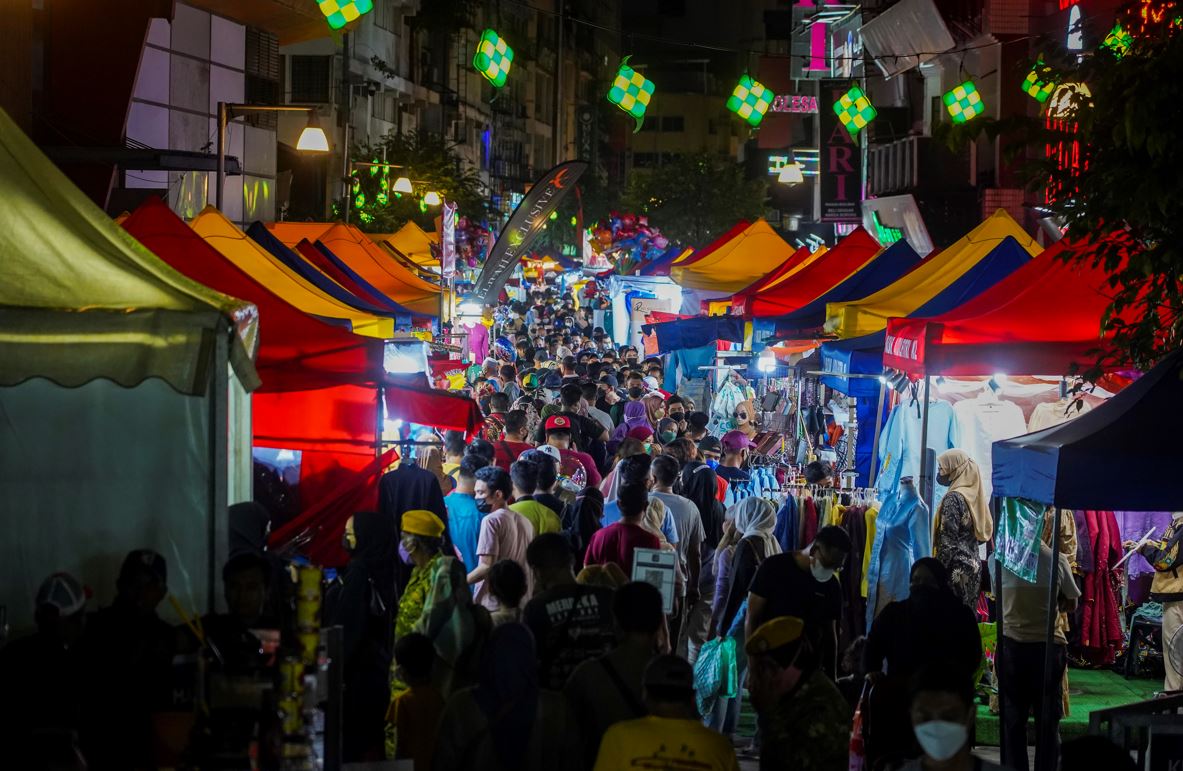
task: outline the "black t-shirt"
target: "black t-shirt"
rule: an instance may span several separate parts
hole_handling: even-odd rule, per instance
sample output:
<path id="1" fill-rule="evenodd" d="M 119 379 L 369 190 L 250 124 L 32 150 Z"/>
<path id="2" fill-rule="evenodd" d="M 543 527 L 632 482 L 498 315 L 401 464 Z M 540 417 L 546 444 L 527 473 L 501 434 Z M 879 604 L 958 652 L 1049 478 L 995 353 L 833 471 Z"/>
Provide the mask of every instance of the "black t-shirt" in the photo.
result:
<path id="1" fill-rule="evenodd" d="M 573 670 L 582 662 L 606 654 L 613 646 L 612 590 L 602 587 L 573 584 L 553 588 L 535 595 L 524 608 L 523 621 L 534 635 L 540 667 L 540 683 L 542 687 L 557 690 L 563 687 Z"/>
<path id="2" fill-rule="evenodd" d="M 766 600 L 762 617 L 753 619 L 753 629 L 771 619 L 783 616 L 795 616 L 805 621 L 806 633 L 822 656 L 823 668 L 828 671 L 831 667 L 826 665 L 834 658 L 831 623 L 840 620 L 842 609 L 841 582 L 834 577 L 824 583 L 817 581 L 807 567 L 803 568 L 798 564 L 794 552 L 771 556 L 762 562 L 752 581 L 750 592 Z"/>
<path id="3" fill-rule="evenodd" d="M 570 418 L 572 425 L 572 444 L 575 448 L 586 452 L 592 441 L 604 432 L 604 428 L 597 420 L 568 411 L 564 411 L 556 414 Z M 543 420 L 536 431 L 535 439 L 539 445 L 546 442 L 545 431 L 545 420 Z"/>
<path id="4" fill-rule="evenodd" d="M 728 482 L 746 482 L 750 481 L 750 476 L 747 472 L 740 468 L 719 465 L 715 469 L 716 474 Z"/>

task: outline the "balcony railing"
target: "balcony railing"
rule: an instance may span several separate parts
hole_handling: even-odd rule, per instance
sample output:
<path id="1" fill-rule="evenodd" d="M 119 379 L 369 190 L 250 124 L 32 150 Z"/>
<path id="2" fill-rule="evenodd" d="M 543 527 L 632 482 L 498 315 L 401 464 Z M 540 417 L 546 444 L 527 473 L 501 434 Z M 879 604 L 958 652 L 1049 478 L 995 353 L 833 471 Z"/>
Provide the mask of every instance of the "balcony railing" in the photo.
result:
<path id="1" fill-rule="evenodd" d="M 868 193 L 877 196 L 900 192 L 920 190 L 955 190 L 970 187 L 968 153 L 955 154 L 929 137 L 913 136 L 887 143 L 872 145 L 868 150 Z"/>

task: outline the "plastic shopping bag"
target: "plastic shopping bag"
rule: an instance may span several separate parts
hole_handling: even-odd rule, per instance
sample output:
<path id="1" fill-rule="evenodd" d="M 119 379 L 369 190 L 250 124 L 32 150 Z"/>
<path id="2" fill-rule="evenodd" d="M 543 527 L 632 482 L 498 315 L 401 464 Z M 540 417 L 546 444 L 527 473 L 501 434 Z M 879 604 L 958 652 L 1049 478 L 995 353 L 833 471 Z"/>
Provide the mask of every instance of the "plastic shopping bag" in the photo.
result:
<path id="1" fill-rule="evenodd" d="M 717 699 L 735 697 L 738 692 L 735 652 L 736 641 L 731 637 L 713 639 L 705 643 L 701 649 L 694 667 L 696 699 L 699 711 L 704 717 L 710 714 Z"/>

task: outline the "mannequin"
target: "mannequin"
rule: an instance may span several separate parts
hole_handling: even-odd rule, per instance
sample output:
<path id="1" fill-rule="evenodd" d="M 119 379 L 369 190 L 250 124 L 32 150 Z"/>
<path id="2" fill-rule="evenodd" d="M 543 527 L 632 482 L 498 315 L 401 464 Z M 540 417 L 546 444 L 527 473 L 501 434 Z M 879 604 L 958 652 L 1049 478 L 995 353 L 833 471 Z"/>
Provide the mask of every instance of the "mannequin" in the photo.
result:
<path id="1" fill-rule="evenodd" d="M 912 477 L 902 477 L 896 489 L 887 495 L 876 521 L 876 533 L 868 571 L 867 629 L 870 628 L 876 615 L 889 603 L 909 597 L 910 570 L 913 563 L 920 558 L 931 556 L 931 542 L 932 522 L 929 508 L 921 498 Z"/>

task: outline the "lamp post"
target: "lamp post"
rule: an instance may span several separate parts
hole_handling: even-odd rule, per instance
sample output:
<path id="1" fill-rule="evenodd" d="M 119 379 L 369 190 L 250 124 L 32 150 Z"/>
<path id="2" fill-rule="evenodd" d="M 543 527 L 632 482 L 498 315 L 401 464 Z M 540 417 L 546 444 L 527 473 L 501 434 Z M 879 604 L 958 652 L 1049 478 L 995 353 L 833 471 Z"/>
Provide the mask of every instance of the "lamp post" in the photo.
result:
<path id="1" fill-rule="evenodd" d="M 225 172 L 225 146 L 227 126 L 229 121 L 241 115 L 258 112 L 309 112 L 309 120 L 298 140 L 296 150 L 304 152 L 314 152 L 327 153 L 329 149 L 328 138 L 320 125 L 315 106 L 301 105 L 253 105 L 222 102 L 218 102 L 217 161 L 215 204 L 218 209 L 222 211 L 223 203 Z"/>

